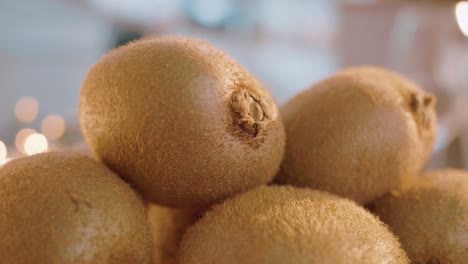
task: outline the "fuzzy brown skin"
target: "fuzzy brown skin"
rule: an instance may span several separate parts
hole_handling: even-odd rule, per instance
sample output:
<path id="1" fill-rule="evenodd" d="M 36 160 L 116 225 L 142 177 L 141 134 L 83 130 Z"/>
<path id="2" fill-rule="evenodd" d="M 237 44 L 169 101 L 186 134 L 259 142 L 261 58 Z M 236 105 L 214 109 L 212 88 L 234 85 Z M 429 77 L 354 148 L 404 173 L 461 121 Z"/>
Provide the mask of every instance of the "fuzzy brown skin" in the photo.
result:
<path id="1" fill-rule="evenodd" d="M 200 215 L 200 211 L 193 209 L 175 209 L 159 206 L 151 203 L 147 208 L 147 216 L 152 237 L 153 247 L 153 260 L 152 264 L 176 264 L 176 256 L 179 246 L 180 241 L 188 227 L 197 221 Z"/>
<path id="2" fill-rule="evenodd" d="M 419 180 L 399 191 L 395 191 L 372 204 L 373 210 L 383 221 L 387 223 L 398 237 L 413 263 L 420 264 L 456 264 L 467 263 L 468 259 L 468 172 L 450 169 L 426 172 Z"/>
<path id="3" fill-rule="evenodd" d="M 84 155 L 70 152 L 68 153 L 48 153 L 12 160 L 0 169 L 0 263 L 7 264 L 38 263 L 63 264 L 72 263 L 76 264 L 97 263 L 108 264 L 151 263 L 151 242 L 143 204 L 140 198 L 124 181 L 104 166 Z"/>
<path id="4" fill-rule="evenodd" d="M 280 173 L 275 182 L 323 190 L 364 203 L 369 202 L 401 184 L 404 179 L 418 174 L 423 165 L 430 155 L 435 137 L 436 117 L 434 107 L 436 98 L 426 93 L 409 81 L 395 73 L 375 67 L 357 67 L 342 71 L 322 81 L 296 96 L 284 105 L 281 110 L 287 137 L 285 157 Z"/>
<path id="5" fill-rule="evenodd" d="M 112 51 L 91 68 L 83 83 L 80 98 L 79 115 L 84 136 L 98 158 L 124 178 L 135 185 L 148 200 L 164 205 L 179 207 L 195 207 L 204 206 L 239 192 L 269 182 L 277 172 L 284 153 L 284 132 L 275 103 L 267 90 L 240 65 L 223 52 L 201 40 L 171 36 L 147 38 L 124 46 Z"/>
<path id="6" fill-rule="evenodd" d="M 189 228 L 182 241 L 179 256 L 179 264 L 285 264 L 310 264 L 315 263 L 326 264 L 409 263 L 398 241 L 383 223 L 370 213 L 350 200 L 338 197 L 324 192 L 287 186 L 264 186 L 238 195 L 215 207 L 206 213 L 199 221 Z"/>

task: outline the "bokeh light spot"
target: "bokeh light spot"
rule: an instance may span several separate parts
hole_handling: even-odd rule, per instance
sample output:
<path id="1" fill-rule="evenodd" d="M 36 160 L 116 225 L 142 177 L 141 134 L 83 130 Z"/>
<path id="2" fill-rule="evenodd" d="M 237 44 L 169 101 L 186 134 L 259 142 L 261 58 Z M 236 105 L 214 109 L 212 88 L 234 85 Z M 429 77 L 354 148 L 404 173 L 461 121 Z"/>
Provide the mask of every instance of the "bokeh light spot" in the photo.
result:
<path id="1" fill-rule="evenodd" d="M 26 139 L 24 145 L 24 149 L 27 155 L 32 155 L 44 152 L 46 152 L 48 148 L 48 142 L 46 137 L 42 134 L 38 133 L 36 133 L 29 135 Z"/>
<path id="2" fill-rule="evenodd" d="M 26 153 L 24 148 L 24 144 L 28 136 L 29 136 L 32 134 L 36 133 L 36 131 L 32 129 L 26 128 L 27 129 L 23 129 L 18 132 L 15 139 L 15 144 L 18 151 L 24 154 Z"/>
<path id="3" fill-rule="evenodd" d="M 47 138 L 52 139 L 58 139 L 63 136 L 63 135 L 65 131 L 65 121 L 63 117 L 59 115 L 47 115 L 43 120 L 41 126 L 41 130 L 42 132 Z"/>
<path id="4" fill-rule="evenodd" d="M 5 145 L 1 140 L 0 143 L 0 165 L 1 165 L 7 161 L 7 149 Z"/>
<path id="5" fill-rule="evenodd" d="M 468 1 L 464 1 L 457 3 L 457 4 L 455 9 L 457 21 L 460 28 L 464 35 L 468 37 Z"/>
<path id="6" fill-rule="evenodd" d="M 15 106 L 15 115 L 18 121 L 25 122 L 23 123 L 28 123 L 32 122 L 36 118 L 38 114 L 39 106 L 37 99 L 33 97 L 22 97 L 22 98 L 18 100 Z"/>

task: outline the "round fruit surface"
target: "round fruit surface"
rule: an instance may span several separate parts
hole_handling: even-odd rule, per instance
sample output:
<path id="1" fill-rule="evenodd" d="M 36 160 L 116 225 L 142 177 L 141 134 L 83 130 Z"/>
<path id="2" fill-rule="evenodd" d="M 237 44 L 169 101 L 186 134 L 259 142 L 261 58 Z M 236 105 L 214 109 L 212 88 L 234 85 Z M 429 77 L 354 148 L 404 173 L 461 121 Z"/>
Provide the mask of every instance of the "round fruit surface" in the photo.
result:
<path id="1" fill-rule="evenodd" d="M 267 90 L 240 65 L 223 52 L 201 40 L 169 36 L 143 39 L 113 50 L 92 67 L 83 83 L 80 96 L 79 115 L 84 136 L 97 157 L 122 177 L 133 184 L 148 200 L 164 205 L 180 207 L 202 207 L 240 192 L 271 181 L 278 170 L 284 151 L 284 133 L 276 104 Z"/>
<path id="2" fill-rule="evenodd" d="M 151 259 L 150 237 L 143 204 L 138 195 L 121 179 L 101 164 L 83 155 L 74 153 L 47 153 L 13 160 L 0 168 L 0 262 L 6 264 L 31 263 L 50 263 L 54 264 L 71 263 L 109 263 L 113 264 L 142 263 L 150 263 Z"/>
<path id="3" fill-rule="evenodd" d="M 276 182 L 283 184 L 289 184 L 301 187 L 309 187 L 326 191 L 364 203 L 368 202 L 399 186 L 406 178 L 417 175 L 431 153 L 435 135 L 436 118 L 434 109 L 435 101 L 433 96 L 425 92 L 409 81 L 395 73 L 375 67 L 358 67 L 344 70 L 320 82 L 293 98 L 282 107 L 281 111 L 287 136 L 284 162 Z"/>
<path id="4" fill-rule="evenodd" d="M 468 260 L 468 172 L 454 169 L 444 169 L 425 173 L 422 176 L 400 190 L 394 192 L 378 200 L 372 204 L 373 211 L 385 222 L 390 226 L 392 230 L 399 238 L 411 261 L 415 263 L 445 263 L 449 264 L 464 263 Z"/>
<path id="5" fill-rule="evenodd" d="M 238 195 L 216 206 L 210 211 L 206 212 L 200 220 L 190 227 L 182 240 L 179 256 L 179 264 L 213 264 L 217 263 L 232 264 L 281 264 L 285 263 L 292 264 L 331 263 L 335 264 L 398 263 L 409 263 L 398 241 L 385 225 L 370 213 L 352 201 L 323 192 L 305 188 L 299 189 L 287 186 L 264 186 Z"/>

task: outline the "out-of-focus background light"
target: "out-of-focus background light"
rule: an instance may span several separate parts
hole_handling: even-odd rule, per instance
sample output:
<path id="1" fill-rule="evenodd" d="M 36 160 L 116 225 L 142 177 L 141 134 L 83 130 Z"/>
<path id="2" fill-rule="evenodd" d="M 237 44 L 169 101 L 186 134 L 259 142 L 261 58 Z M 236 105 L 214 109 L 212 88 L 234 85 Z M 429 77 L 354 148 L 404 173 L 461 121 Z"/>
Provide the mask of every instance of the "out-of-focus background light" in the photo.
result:
<path id="1" fill-rule="evenodd" d="M 85 0 L 94 10 L 108 17 L 118 18 L 122 21 L 129 22 L 130 20 L 133 24 L 144 25 L 156 25 L 159 23 L 164 23 L 177 17 L 180 7 L 180 0 L 174 0 L 170 1 L 166 0 Z"/>
<path id="2" fill-rule="evenodd" d="M 463 1 L 456 4 L 456 15 L 458 24 L 461 30 L 466 37 L 468 37 L 468 1 Z"/>
<path id="3" fill-rule="evenodd" d="M 43 134 L 38 133 L 34 133 L 29 135 L 26 139 L 24 143 L 24 150 L 27 155 L 32 155 L 45 152 L 48 150 L 48 142 L 46 138 Z"/>
<path id="4" fill-rule="evenodd" d="M 0 138 L 10 159 L 50 149 L 86 149 L 80 130 L 77 118 L 79 87 L 90 66 L 109 50 L 141 36 L 168 34 L 186 35 L 206 39 L 235 58 L 267 86 L 279 105 L 321 79 L 344 67 L 365 64 L 383 66 L 402 73 L 438 97 L 437 109 L 439 117 L 437 142 L 430 167 L 452 166 L 468 168 L 468 74 L 468 1 L 440 0 L 288 0 L 26 0 L 2 1 L 0 5 Z"/>
<path id="5" fill-rule="evenodd" d="M 15 106 L 15 113 L 17 120 L 25 123 L 29 123 L 33 121 L 36 117 L 38 115 L 39 107 L 38 101 L 33 97 L 22 97 L 22 98 L 18 100 Z"/>
<path id="6" fill-rule="evenodd" d="M 26 152 L 25 147 L 24 149 L 26 139 L 31 135 L 35 134 L 37 132 L 33 129 L 25 128 L 27 129 L 21 129 L 17 134 L 15 138 L 15 144 L 18 151 L 24 154 L 26 154 Z"/>
<path id="7" fill-rule="evenodd" d="M 0 165 L 1 165 L 6 161 L 7 157 L 7 149 L 5 145 L 1 140 L 0 142 Z"/>
<path id="8" fill-rule="evenodd" d="M 44 118 L 41 125 L 41 131 L 47 138 L 56 140 L 63 136 L 65 131 L 65 121 L 63 117 L 59 115 L 53 114 L 55 115 L 49 115 Z"/>

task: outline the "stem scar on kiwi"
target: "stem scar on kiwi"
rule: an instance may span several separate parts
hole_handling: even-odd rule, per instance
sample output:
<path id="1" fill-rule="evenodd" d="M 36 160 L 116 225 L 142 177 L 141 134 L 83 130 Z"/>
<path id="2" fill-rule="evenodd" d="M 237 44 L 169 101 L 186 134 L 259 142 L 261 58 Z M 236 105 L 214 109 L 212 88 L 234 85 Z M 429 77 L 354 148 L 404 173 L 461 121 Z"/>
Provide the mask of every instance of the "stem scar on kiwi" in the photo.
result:
<path id="1" fill-rule="evenodd" d="M 133 42 L 113 50 L 92 66 L 82 84 L 79 107 L 80 124 L 85 139 L 98 159 L 133 185 L 148 200 L 161 205 L 176 207 L 203 207 L 226 198 L 238 192 L 253 188 L 271 181 L 278 172 L 284 151 L 285 138 L 283 125 L 277 116 L 277 106 L 267 88 L 241 65 L 225 53 L 203 40 L 176 36 L 155 36 Z"/>
<path id="2" fill-rule="evenodd" d="M 340 71 L 310 87 L 288 101 L 281 109 L 281 114 L 286 130 L 286 142 L 285 157 L 279 174 L 276 179 L 277 183 L 319 189 L 352 199 L 362 204 L 367 203 L 387 193 L 402 184 L 409 178 L 418 174 L 431 154 L 435 138 L 436 123 L 435 97 L 401 75 L 386 69 L 372 66 L 359 66 Z"/>
<path id="3" fill-rule="evenodd" d="M 426 130 L 430 128 L 431 122 L 430 116 L 431 114 L 431 109 L 436 102 L 436 99 L 434 95 L 428 93 L 424 94 L 412 93 L 410 99 L 410 108 L 419 126 L 420 131 L 422 129 Z"/>
<path id="4" fill-rule="evenodd" d="M 233 114 L 233 118 L 234 126 L 238 127 L 241 131 L 240 133 L 234 129 L 234 134 L 244 139 L 246 143 L 250 144 L 254 148 L 258 148 L 261 142 L 262 137 L 258 136 L 263 132 L 267 132 L 266 128 L 274 117 L 271 103 L 265 98 L 258 96 L 253 92 L 243 88 L 240 88 L 231 93 L 230 100 L 230 104 Z"/>

